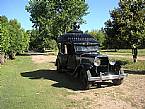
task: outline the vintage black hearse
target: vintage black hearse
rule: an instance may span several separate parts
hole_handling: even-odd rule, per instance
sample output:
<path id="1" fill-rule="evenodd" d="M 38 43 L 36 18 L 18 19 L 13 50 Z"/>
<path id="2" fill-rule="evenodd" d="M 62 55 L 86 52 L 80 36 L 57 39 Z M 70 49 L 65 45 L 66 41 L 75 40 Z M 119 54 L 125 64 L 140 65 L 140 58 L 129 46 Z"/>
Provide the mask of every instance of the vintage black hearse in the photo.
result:
<path id="1" fill-rule="evenodd" d="M 74 30 L 69 32 L 65 34 L 60 36 L 57 41 L 59 50 L 56 61 L 57 71 L 60 72 L 66 72 L 70 74 L 70 75 L 79 79 L 80 80 L 83 87 L 83 89 L 89 89 L 92 84 L 97 83 L 98 85 L 102 82 L 106 81 L 111 80 L 114 85 L 120 85 L 123 81 L 124 77 L 128 76 L 126 75 L 122 69 L 120 64 L 116 62 L 110 62 L 108 58 L 108 56 L 100 54 L 99 51 L 99 42 L 94 39 L 91 35 L 83 33 L 83 32 L 76 29 Z"/>

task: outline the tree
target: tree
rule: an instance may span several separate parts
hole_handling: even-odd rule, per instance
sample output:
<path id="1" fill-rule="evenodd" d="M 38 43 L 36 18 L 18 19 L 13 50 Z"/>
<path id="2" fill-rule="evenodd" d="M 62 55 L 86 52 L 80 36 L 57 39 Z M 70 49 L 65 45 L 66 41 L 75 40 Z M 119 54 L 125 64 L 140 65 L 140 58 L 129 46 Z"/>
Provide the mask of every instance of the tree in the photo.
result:
<path id="1" fill-rule="evenodd" d="M 36 28 L 39 33 L 39 37 L 42 42 L 48 42 L 45 40 L 56 40 L 58 36 L 70 30 L 73 23 L 75 22 L 79 22 L 80 24 L 84 22 L 82 18 L 83 16 L 87 14 L 87 11 L 88 7 L 84 0 L 31 0 L 26 7 L 26 10 L 30 13 L 31 17 L 30 19 L 34 25 L 32 26 Z M 46 45 L 45 43 L 44 45 Z"/>
<path id="2" fill-rule="evenodd" d="M 144 33 L 145 29 L 145 13 L 144 15 L 145 5 L 144 0 L 120 0 L 119 5 L 119 7 L 110 12 L 111 20 L 109 20 L 106 22 L 105 23 L 105 27 L 104 29 L 107 35 L 106 39 L 107 37 L 106 43 L 111 46 L 112 44 L 112 47 L 123 48 L 129 48 L 135 43 L 139 45 L 142 45 L 142 40 L 144 39 L 145 35 Z M 123 45 L 121 46 L 116 46 L 118 45 Z M 117 43 L 114 43 L 115 42 Z"/>
<path id="3" fill-rule="evenodd" d="M 18 23 L 18 21 L 16 19 L 8 21 L 8 20 L 6 16 L 0 16 L 0 50 L 3 55 L 7 55 L 5 54 L 9 55 L 9 58 L 13 59 L 15 58 L 15 54 L 17 53 L 21 53 L 22 52 L 27 48 L 28 48 L 29 40 L 29 34 L 27 32 L 26 33 L 24 29 L 22 29 L 20 23 Z"/>
<path id="4" fill-rule="evenodd" d="M 34 29 L 33 28 L 30 32 L 29 30 L 30 34 L 30 38 L 29 49 L 32 50 L 42 52 L 44 52 L 44 49 L 48 49 L 53 50 L 57 49 L 57 45 L 55 40 L 51 39 L 48 38 L 50 37 L 46 37 L 43 41 L 41 36 L 40 38 L 39 35 L 39 31 Z"/>
<path id="5" fill-rule="evenodd" d="M 9 37 L 8 28 L 8 19 L 4 16 L 0 16 L 0 64 L 3 64 L 5 59 L 4 56 L 5 56 L 5 52 L 9 51 L 8 50 L 9 45 L 10 47 L 9 43 L 9 39 L 8 35 Z"/>
<path id="6" fill-rule="evenodd" d="M 29 49 L 32 50 L 37 51 L 41 51 L 43 48 L 42 44 L 43 46 L 43 42 L 42 37 L 39 37 L 39 31 L 34 29 L 33 29 L 29 31 L 30 33 L 30 38 Z"/>
<path id="7" fill-rule="evenodd" d="M 21 50 L 20 48 L 19 53 L 23 52 L 24 51 L 29 49 L 30 36 L 30 32 L 28 30 L 26 31 L 23 29 L 21 29 L 22 38 L 21 41 Z"/>
<path id="8" fill-rule="evenodd" d="M 88 33 L 94 37 L 98 42 L 99 40 L 99 42 L 102 47 L 105 39 L 105 33 L 104 35 L 103 31 L 99 30 L 93 30 L 89 32 Z"/>
<path id="9" fill-rule="evenodd" d="M 10 46 L 8 50 L 8 54 L 11 59 L 14 59 L 15 58 L 15 54 L 17 53 L 21 53 L 22 52 L 27 48 L 28 48 L 29 40 L 29 35 L 24 31 L 26 30 L 22 29 L 20 23 L 18 23 L 18 22 L 15 18 L 14 20 L 10 20 L 9 23 L 9 36 L 10 40 L 9 42 Z"/>
<path id="10" fill-rule="evenodd" d="M 9 34 L 8 30 L 9 26 L 7 17 L 5 16 L 0 16 L 0 51 L 4 53 L 7 52 L 10 45 L 9 46 L 9 42 L 10 38 L 9 40 Z"/>

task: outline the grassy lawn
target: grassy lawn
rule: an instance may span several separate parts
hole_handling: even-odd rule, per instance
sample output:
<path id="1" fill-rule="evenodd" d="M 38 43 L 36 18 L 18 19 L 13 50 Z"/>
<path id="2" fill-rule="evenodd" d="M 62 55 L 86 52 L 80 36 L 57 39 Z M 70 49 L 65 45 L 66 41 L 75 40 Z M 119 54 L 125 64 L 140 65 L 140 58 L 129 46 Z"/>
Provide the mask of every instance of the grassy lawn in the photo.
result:
<path id="1" fill-rule="evenodd" d="M 43 63 L 39 64 L 33 63 L 30 56 L 18 56 L 17 55 L 16 60 L 9 61 L 9 60 L 4 64 L 6 65 L 0 65 L 0 109 L 66 109 L 79 108 L 83 109 L 86 108 L 86 105 L 82 105 L 84 101 L 82 100 L 78 102 L 78 101 L 69 98 L 68 96 L 75 95 L 77 94 L 72 91 L 77 90 L 78 90 L 80 85 L 79 85 L 77 81 L 76 82 L 70 77 L 68 75 L 62 74 L 57 73 L 54 69 L 55 69 L 54 63 Z M 117 57 L 113 56 L 115 57 L 111 57 L 111 60 L 116 60 L 120 61 L 125 69 L 134 70 L 145 70 L 145 61 L 139 61 L 135 63 L 133 63 L 131 59 L 127 58 L 123 58 Z M 114 52 L 117 53 L 115 54 L 120 53 L 124 55 L 128 53 L 129 53 L 129 49 L 124 51 L 120 50 L 119 52 Z M 143 54 L 142 55 L 144 54 L 144 50 L 138 51 Z M 112 54 L 112 52 L 102 52 L 108 54 Z"/>
<path id="2" fill-rule="evenodd" d="M 113 55 L 132 55 L 132 50 L 130 49 L 121 49 L 116 52 L 113 50 L 101 50 L 101 54 L 102 53 Z M 138 49 L 138 56 L 145 56 L 145 49 Z"/>
<path id="3" fill-rule="evenodd" d="M 122 63 L 123 67 L 124 68 L 130 70 L 145 70 L 145 60 L 139 60 L 135 63 L 131 62 L 134 60 L 132 60 L 132 53 L 131 49 L 122 49 L 120 50 L 116 52 L 115 52 L 112 50 L 102 50 L 101 52 L 102 54 L 111 55 L 115 55 L 109 59 L 112 60 L 120 61 Z M 138 57 L 143 57 L 141 56 L 145 57 L 145 49 L 139 49 L 138 52 Z M 124 57 L 119 57 L 116 55 L 122 56 Z M 127 58 L 130 57 L 131 57 L 131 58 Z"/>
<path id="4" fill-rule="evenodd" d="M 50 64 L 47 63 L 37 64 L 32 63 L 31 58 L 30 56 L 20 56 L 15 58 L 17 59 L 12 61 L 7 61 L 5 65 L 0 65 L 0 109 L 63 109 L 65 108 L 76 107 L 76 105 L 79 109 L 80 104 L 67 98 L 66 96 L 74 93 L 66 91 L 70 88 L 71 89 L 76 88 L 72 86 L 76 86 L 74 82 L 73 84 L 66 76 L 62 74 L 58 74 L 55 70 L 48 70 L 54 68 L 54 63 Z"/>
<path id="5" fill-rule="evenodd" d="M 117 57 L 111 57 L 110 61 L 111 60 L 115 61 L 113 60 L 118 61 L 119 61 L 124 69 L 129 70 L 133 70 L 138 71 L 136 70 L 141 70 L 145 71 L 145 61 L 138 60 L 136 63 L 132 62 L 132 59 L 123 58 L 119 57 L 115 58 Z"/>

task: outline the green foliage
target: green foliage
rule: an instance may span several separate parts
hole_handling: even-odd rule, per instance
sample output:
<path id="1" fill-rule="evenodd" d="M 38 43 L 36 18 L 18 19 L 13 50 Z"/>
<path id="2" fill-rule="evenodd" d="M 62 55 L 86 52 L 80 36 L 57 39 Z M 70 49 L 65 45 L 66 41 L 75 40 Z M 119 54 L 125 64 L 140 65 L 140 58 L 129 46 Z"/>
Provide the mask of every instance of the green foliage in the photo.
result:
<path id="1" fill-rule="evenodd" d="M 105 33 L 104 35 L 103 31 L 99 30 L 92 30 L 91 32 L 87 32 L 94 37 L 98 42 L 99 40 L 99 42 L 102 47 L 105 39 Z"/>
<path id="2" fill-rule="evenodd" d="M 57 44 L 55 40 L 51 39 L 47 38 L 49 37 L 42 38 L 44 37 L 39 37 L 40 35 L 39 36 L 39 31 L 38 30 L 34 30 L 34 29 L 28 32 L 30 32 L 30 38 L 29 49 L 32 50 L 37 51 L 44 52 L 44 49 L 55 50 L 57 49 Z"/>
<path id="3" fill-rule="evenodd" d="M 9 44 L 10 42 L 9 52 L 16 52 L 20 50 L 21 43 L 20 45 L 19 42 L 21 41 L 22 35 L 20 29 L 20 25 L 15 18 L 14 20 L 10 20 L 9 23 L 9 34 L 10 40 Z"/>
<path id="4" fill-rule="evenodd" d="M 9 27 L 8 23 L 8 19 L 4 16 L 0 16 L 0 51 L 5 52 L 3 53 L 7 52 L 10 45 L 9 42 L 10 41 L 8 29 Z"/>
<path id="5" fill-rule="evenodd" d="M 45 48 L 51 50 L 57 50 L 57 44 L 55 40 L 50 40 L 47 38 L 45 38 L 44 45 Z"/>
<path id="6" fill-rule="evenodd" d="M 34 25 L 32 26 L 35 27 L 38 33 L 36 34 L 37 38 L 34 35 L 34 39 L 36 38 L 36 43 L 39 39 L 40 43 L 40 46 L 46 45 L 48 44 L 44 42 L 48 42 L 48 40 L 56 40 L 58 36 L 70 30 L 74 22 L 79 22 L 80 24 L 84 22 L 82 18 L 83 16 L 87 14 L 86 10 L 87 12 L 88 7 L 84 0 L 31 0 L 26 7 L 26 10 L 30 13 L 31 17 L 30 19 Z M 44 48 L 43 46 L 42 48 Z"/>
<path id="7" fill-rule="evenodd" d="M 12 53 L 12 55 L 16 53 L 21 53 L 22 52 L 28 48 L 29 39 L 29 35 L 25 32 L 25 30 L 21 28 L 21 26 L 15 18 L 14 20 L 10 20 L 9 23 L 9 35 L 10 39 L 9 44 L 10 42 L 9 52 L 7 52 L 11 55 Z"/>
<path id="8" fill-rule="evenodd" d="M 35 48 L 39 48 L 39 46 L 41 43 L 40 39 L 38 35 L 39 34 L 37 30 L 31 29 L 33 30 L 29 31 L 30 35 L 30 38 L 29 49 L 33 50 Z"/>
<path id="9" fill-rule="evenodd" d="M 112 48 L 130 48 L 132 44 L 136 43 L 137 44 L 141 46 L 143 46 L 143 44 L 145 37 L 145 18 L 144 14 L 145 6 L 144 0 L 120 0 L 119 7 L 110 12 L 111 20 L 109 20 L 106 22 L 105 23 L 105 27 L 104 29 L 107 35 L 106 38 L 106 45 L 110 45 L 107 47 Z M 123 46 L 120 46 L 121 45 Z"/>
<path id="10" fill-rule="evenodd" d="M 29 34 L 25 32 L 25 30 L 21 28 L 21 26 L 16 19 L 8 21 L 7 17 L 4 16 L 0 16 L 0 50 L 6 54 L 7 54 L 11 57 L 9 58 L 13 58 L 13 57 L 16 53 L 20 53 L 22 52 L 28 48 L 29 38 Z"/>

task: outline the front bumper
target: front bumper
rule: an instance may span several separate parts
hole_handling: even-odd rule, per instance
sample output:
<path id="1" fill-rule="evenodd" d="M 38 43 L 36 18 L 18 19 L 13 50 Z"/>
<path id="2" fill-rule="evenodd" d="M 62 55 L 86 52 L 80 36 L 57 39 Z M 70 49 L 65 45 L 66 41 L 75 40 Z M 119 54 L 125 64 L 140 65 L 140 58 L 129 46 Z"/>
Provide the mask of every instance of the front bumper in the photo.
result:
<path id="1" fill-rule="evenodd" d="M 111 74 L 106 76 L 102 75 L 101 76 L 101 72 L 99 77 L 88 77 L 88 81 L 92 82 L 90 81 L 94 82 L 93 81 L 97 82 L 101 82 L 110 80 L 119 79 L 123 79 L 123 78 L 128 76 L 128 74 L 122 73 L 124 74 L 114 75 Z"/>

